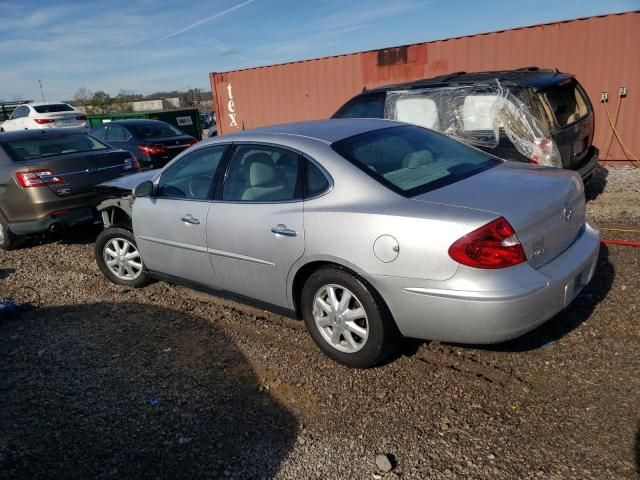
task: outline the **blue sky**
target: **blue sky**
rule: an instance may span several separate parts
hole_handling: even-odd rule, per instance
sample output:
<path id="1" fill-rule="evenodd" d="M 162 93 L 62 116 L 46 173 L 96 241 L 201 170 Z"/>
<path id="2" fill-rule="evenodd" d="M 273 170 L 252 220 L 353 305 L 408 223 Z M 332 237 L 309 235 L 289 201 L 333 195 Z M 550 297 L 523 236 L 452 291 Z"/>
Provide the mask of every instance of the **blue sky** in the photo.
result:
<path id="1" fill-rule="evenodd" d="M 209 89 L 208 73 L 424 41 L 586 16 L 640 9 L 640 0 L 395 0 L 391 1 L 373 0 L 192 0 L 185 2 L 162 0 L 62 0 L 56 1 L 0 0 L 0 99 L 11 100 L 18 98 L 41 99 L 37 79 L 42 79 L 47 100 L 70 99 L 79 87 L 116 94 L 120 88 L 146 94 L 156 91 L 194 87 Z"/>

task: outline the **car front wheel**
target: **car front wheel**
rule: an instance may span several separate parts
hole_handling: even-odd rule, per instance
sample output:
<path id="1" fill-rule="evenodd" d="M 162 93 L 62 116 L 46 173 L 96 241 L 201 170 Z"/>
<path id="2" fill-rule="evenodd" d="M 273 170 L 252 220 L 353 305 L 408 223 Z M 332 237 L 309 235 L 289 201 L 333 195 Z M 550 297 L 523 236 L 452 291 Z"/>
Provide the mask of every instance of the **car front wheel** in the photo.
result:
<path id="1" fill-rule="evenodd" d="M 350 367 L 361 368 L 368 368 L 379 364 L 392 352 L 395 347 L 398 336 L 397 330 L 385 306 L 374 291 L 359 279 L 344 270 L 332 267 L 319 269 L 311 275 L 304 285 L 302 295 L 302 307 L 305 324 L 311 336 L 320 349 L 327 355 L 338 362 Z"/>
<path id="2" fill-rule="evenodd" d="M 133 233 L 123 228 L 115 227 L 109 227 L 100 233 L 96 240 L 95 249 L 95 256 L 97 264 L 104 275 L 113 283 L 137 288 L 147 285 L 151 279 L 144 270 L 144 265 L 136 244 Z"/>

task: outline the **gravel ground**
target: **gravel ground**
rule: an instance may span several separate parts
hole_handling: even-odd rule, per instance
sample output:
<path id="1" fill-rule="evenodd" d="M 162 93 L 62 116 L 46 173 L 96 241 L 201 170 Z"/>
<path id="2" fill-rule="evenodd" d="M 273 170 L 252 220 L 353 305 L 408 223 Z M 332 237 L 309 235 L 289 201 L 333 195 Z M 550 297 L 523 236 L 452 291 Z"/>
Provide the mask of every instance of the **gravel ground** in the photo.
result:
<path id="1" fill-rule="evenodd" d="M 0 478 L 305 478 L 368 479 L 372 478 L 623 479 L 640 478 L 640 328 L 640 249 L 615 246 L 603 247 L 595 278 L 570 308 L 535 331 L 516 341 L 488 348 L 431 342 L 405 341 L 399 353 L 381 368 L 354 371 L 337 365 L 318 352 L 300 322 L 181 287 L 158 283 L 136 291 L 106 283 L 93 261 L 93 231 L 75 232 L 61 241 L 49 239 L 12 252 L 0 252 L 0 294 L 5 295 L 20 285 L 32 285 L 41 295 L 42 307 L 0 324 Z M 588 206 L 591 215 L 617 227 L 629 224 L 631 208 L 639 203 L 637 171 L 608 171 L 606 188 Z M 609 204 L 619 198 L 629 199 L 623 206 Z"/>

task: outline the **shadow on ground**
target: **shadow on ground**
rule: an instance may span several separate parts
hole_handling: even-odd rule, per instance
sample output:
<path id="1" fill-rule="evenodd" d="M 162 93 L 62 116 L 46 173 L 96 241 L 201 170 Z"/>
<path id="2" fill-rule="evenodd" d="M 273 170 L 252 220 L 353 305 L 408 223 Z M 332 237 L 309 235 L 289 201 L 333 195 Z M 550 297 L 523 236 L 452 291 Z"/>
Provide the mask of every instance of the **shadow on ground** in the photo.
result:
<path id="1" fill-rule="evenodd" d="M 85 244 L 94 243 L 98 235 L 103 229 L 103 225 L 78 225 L 76 226 L 68 227 L 56 233 L 45 232 L 24 236 L 19 244 L 18 249 L 28 249 L 39 245 L 55 243 L 58 242 L 62 244 Z"/>
<path id="2" fill-rule="evenodd" d="M 639 476 L 640 476 L 640 421 L 638 424 L 638 429 L 635 440 L 635 455 L 636 471 Z"/>
<path id="3" fill-rule="evenodd" d="M 591 180 L 585 185 L 585 194 L 587 201 L 594 200 L 604 191 L 607 184 L 608 169 L 599 164 L 594 170 Z"/>
<path id="4" fill-rule="evenodd" d="M 272 477 L 292 447 L 298 428 L 294 416 L 262 389 L 250 365 L 231 339 L 209 322 L 199 317 L 159 307 L 126 302 L 43 308 L 25 314 L 20 318 L 0 323 L 0 435 L 0 470 L 9 478 L 218 478 L 228 476 L 236 478 Z"/>

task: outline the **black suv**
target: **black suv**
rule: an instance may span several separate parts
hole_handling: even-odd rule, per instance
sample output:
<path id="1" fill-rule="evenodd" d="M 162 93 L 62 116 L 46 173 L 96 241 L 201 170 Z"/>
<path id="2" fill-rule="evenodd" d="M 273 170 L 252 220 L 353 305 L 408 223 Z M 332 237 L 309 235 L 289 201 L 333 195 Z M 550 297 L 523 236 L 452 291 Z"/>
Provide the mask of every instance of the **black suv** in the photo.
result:
<path id="1" fill-rule="evenodd" d="M 549 132 L 550 138 L 536 138 L 535 142 L 557 147 L 557 166 L 578 171 L 585 181 L 589 180 L 598 161 L 598 149 L 592 145 L 594 130 L 594 114 L 593 107 L 584 89 L 573 75 L 534 67 L 530 67 L 517 70 L 470 73 L 461 72 L 400 84 L 389 85 L 365 91 L 349 100 L 334 114 L 332 118 L 388 118 L 417 124 L 452 135 L 453 117 L 466 107 L 475 109 L 471 122 L 457 120 L 458 133 L 464 129 L 482 128 L 483 114 L 481 110 L 488 102 L 478 101 L 479 96 L 470 99 L 474 86 L 495 84 L 508 93 L 512 99 L 534 117 L 542 132 Z M 472 135 L 470 143 L 502 158 L 529 163 L 537 163 L 536 155 L 514 145 L 514 130 L 505 133 L 504 125 L 498 125 L 498 143 L 490 146 L 482 143 L 474 143 Z M 400 99 L 412 99 L 400 107 Z M 465 135 L 452 136 L 465 140 Z M 435 95 L 435 91 L 447 93 Z"/>

